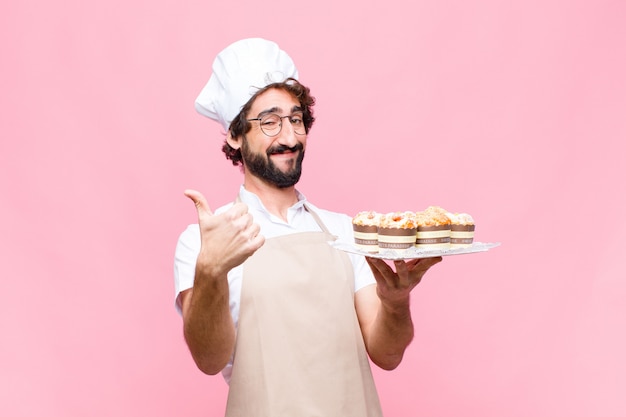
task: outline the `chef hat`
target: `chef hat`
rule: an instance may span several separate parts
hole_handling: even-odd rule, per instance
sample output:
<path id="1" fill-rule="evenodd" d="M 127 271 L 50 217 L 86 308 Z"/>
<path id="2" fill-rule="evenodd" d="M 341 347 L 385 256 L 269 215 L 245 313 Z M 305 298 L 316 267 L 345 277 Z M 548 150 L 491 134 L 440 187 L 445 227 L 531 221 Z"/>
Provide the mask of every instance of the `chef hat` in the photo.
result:
<path id="1" fill-rule="evenodd" d="M 260 38 L 251 38 L 237 41 L 227 47 L 216 56 L 212 67 L 213 73 L 195 101 L 195 108 L 201 114 L 220 123 L 228 133 L 230 124 L 255 92 L 269 84 L 277 82 L 281 82 L 290 77 L 297 79 L 298 73 L 293 61 L 276 43 Z"/>

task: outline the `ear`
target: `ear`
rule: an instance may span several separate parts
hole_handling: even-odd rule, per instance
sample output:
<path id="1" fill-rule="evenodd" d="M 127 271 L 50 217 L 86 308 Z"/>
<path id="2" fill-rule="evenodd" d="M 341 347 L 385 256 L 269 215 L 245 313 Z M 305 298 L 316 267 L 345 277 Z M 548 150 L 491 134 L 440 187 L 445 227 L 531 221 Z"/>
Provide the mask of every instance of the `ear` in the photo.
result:
<path id="1" fill-rule="evenodd" d="M 234 149 L 240 149 L 242 140 L 241 136 L 240 136 L 233 138 L 230 131 L 229 131 L 226 137 L 226 142 Z"/>

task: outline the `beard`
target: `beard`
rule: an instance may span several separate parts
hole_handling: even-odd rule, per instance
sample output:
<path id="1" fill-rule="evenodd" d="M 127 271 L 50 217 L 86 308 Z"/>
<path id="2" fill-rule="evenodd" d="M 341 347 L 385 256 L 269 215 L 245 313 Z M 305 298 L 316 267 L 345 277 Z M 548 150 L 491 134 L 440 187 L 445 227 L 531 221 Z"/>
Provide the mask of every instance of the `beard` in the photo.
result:
<path id="1" fill-rule="evenodd" d="M 247 170 L 253 175 L 278 188 L 287 188 L 296 184 L 299 180 L 301 175 L 304 152 L 303 145 L 299 143 L 293 147 L 289 147 L 280 145 L 268 148 L 265 155 L 252 153 L 248 145 L 247 140 L 244 135 L 241 149 L 242 159 Z M 270 156 L 274 154 L 280 154 L 286 152 L 298 152 L 295 163 L 292 168 L 285 172 L 282 171 L 271 161 Z"/>

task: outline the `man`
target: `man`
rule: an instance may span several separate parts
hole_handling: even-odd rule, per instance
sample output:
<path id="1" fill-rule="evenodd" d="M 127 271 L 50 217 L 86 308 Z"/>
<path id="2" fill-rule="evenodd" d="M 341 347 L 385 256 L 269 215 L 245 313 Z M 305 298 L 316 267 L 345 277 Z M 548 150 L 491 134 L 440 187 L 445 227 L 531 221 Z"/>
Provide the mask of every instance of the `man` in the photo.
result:
<path id="1" fill-rule="evenodd" d="M 384 369 L 395 369 L 413 336 L 409 296 L 426 271 L 442 258 L 395 261 L 395 271 L 383 260 L 350 255 L 333 248 L 327 243 L 336 238 L 352 239 L 350 217 L 316 208 L 295 187 L 300 177 L 309 131 L 314 121 L 312 109 L 315 102 L 308 89 L 297 81 L 298 73 L 290 57 L 274 43 L 261 39 L 247 39 L 232 44 L 219 54 L 214 63 L 212 76 L 196 101 L 196 108 L 202 114 L 220 122 L 227 132 L 223 150 L 235 165 L 242 165 L 244 182 L 233 202 L 212 213 L 206 200 L 198 191 L 188 190 L 184 194 L 195 202 L 198 214 L 198 225 L 189 226 L 180 237 L 176 251 L 175 272 L 178 310 L 182 313 L 185 339 L 198 369 L 208 374 L 222 373 L 230 386 L 226 416 L 326 416 L 361 417 L 382 415 L 368 359 Z"/>

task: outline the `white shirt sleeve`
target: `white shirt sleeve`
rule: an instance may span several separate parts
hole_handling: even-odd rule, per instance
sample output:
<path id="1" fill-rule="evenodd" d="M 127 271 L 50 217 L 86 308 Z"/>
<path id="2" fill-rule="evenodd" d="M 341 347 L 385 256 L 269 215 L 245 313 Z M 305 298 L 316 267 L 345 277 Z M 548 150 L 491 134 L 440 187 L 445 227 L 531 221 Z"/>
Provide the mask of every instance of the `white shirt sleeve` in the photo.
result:
<path id="1" fill-rule="evenodd" d="M 351 260 L 353 265 L 355 276 L 355 293 L 364 287 L 377 283 L 370 268 L 366 261 L 364 256 L 350 254 Z"/>
<path id="2" fill-rule="evenodd" d="M 179 294 L 183 291 L 193 287 L 195 272 L 195 267 L 201 244 L 199 226 L 195 224 L 187 227 L 181 234 L 178 241 L 175 252 L 174 269 L 175 299 L 175 305 L 178 312 L 182 314 L 182 310 L 179 299 Z"/>

